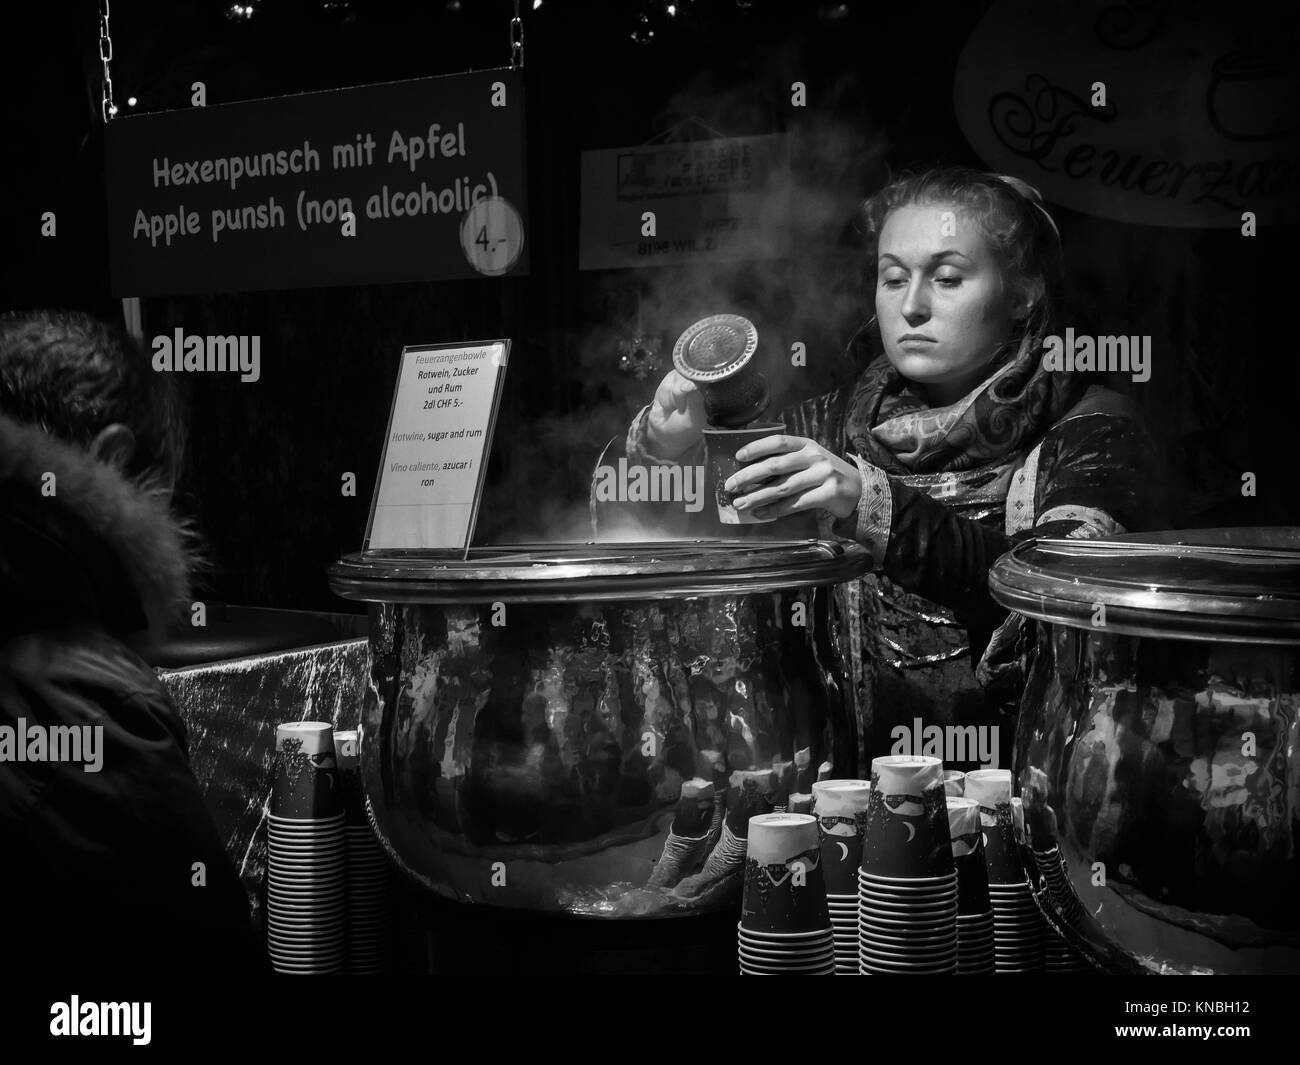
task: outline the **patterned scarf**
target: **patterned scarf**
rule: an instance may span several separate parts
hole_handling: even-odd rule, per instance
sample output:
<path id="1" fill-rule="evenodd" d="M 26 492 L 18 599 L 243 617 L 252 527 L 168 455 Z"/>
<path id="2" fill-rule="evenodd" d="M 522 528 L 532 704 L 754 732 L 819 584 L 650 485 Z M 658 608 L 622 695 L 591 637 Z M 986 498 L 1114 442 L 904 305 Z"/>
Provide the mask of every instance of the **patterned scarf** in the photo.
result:
<path id="1" fill-rule="evenodd" d="M 846 410 L 845 435 L 860 456 L 894 476 L 973 473 L 981 469 L 996 480 L 1010 480 L 998 474 L 1030 448 L 1079 398 L 1087 386 L 1076 374 L 1043 370 L 1041 346 L 1027 338 L 1009 345 L 995 360 L 993 373 L 965 397 L 948 406 L 930 408 L 920 394 L 881 353 L 861 374 Z M 988 484 L 988 477 L 940 478 Z"/>

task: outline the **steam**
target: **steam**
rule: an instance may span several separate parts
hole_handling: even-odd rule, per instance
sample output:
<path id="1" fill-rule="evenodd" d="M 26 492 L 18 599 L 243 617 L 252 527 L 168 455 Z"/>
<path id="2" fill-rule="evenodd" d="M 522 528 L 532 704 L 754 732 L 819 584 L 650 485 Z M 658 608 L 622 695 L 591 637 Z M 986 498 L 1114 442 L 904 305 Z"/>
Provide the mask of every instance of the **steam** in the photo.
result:
<path id="1" fill-rule="evenodd" d="M 790 109 L 788 98 L 761 99 L 752 84 L 722 88 L 713 72 L 702 72 L 676 93 L 658 117 L 658 129 L 692 116 L 732 138 L 780 132 L 780 116 L 787 115 L 791 165 L 787 183 L 733 195 L 733 202 L 773 223 L 744 234 L 733 259 L 586 275 L 600 284 L 603 304 L 609 308 L 607 321 L 588 324 L 573 340 L 568 372 L 581 382 L 583 410 L 570 417 L 545 416 L 526 425 L 498 426 L 497 450 L 506 467 L 502 481 L 490 487 L 483 514 L 497 513 L 500 527 L 489 534 L 480 518 L 480 538 L 501 542 L 583 542 L 593 539 L 588 497 L 593 469 L 610 438 L 624 435 L 637 411 L 652 400 L 656 386 L 671 367 L 671 346 L 686 326 L 707 315 L 735 312 L 752 320 L 759 332 L 759 367 L 772 388 L 771 412 L 834 387 L 859 370 L 843 356 L 848 337 L 871 315 L 870 297 L 862 288 L 862 251 L 856 223 L 860 201 L 883 182 L 886 142 L 879 129 L 838 116 L 858 82 L 847 76 L 807 109 Z M 641 333 L 660 338 L 660 367 L 642 382 L 618 370 L 617 343 L 635 333 L 639 319 Z M 783 45 L 764 61 L 767 70 L 787 70 L 789 77 L 772 74 L 767 82 L 779 86 L 798 79 L 793 45 Z M 661 539 L 653 530 L 610 535 L 602 528 L 599 539 Z M 792 345 L 804 344 L 807 366 L 791 366 Z M 787 233 L 778 223 L 788 217 Z"/>

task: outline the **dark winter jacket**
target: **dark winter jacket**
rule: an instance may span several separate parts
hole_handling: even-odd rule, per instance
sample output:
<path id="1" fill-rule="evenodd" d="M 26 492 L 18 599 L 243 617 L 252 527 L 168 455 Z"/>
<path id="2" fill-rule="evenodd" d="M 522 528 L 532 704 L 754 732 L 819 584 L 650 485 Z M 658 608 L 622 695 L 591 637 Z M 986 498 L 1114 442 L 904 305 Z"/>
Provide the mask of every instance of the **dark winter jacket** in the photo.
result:
<path id="1" fill-rule="evenodd" d="M 157 676 L 128 646 L 130 635 L 167 616 L 187 594 L 188 563 L 182 533 L 164 503 L 89 456 L 37 429 L 0 416 L 0 912 L 6 915 L 6 957 L 11 975 L 28 971 L 139 973 L 151 978 L 263 971 L 265 954 L 254 945 L 247 900 L 187 761 L 187 732 Z"/>

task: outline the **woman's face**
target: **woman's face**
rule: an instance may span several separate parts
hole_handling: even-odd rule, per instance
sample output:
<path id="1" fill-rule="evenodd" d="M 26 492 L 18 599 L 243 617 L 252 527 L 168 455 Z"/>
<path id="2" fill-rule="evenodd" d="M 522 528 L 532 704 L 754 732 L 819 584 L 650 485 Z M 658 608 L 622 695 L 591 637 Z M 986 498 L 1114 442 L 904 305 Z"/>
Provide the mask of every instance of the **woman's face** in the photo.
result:
<path id="1" fill-rule="evenodd" d="M 904 377 L 922 386 L 933 405 L 946 405 L 963 397 L 985 377 L 988 365 L 1009 334 L 1014 313 L 1023 312 L 1020 303 L 1008 290 L 981 228 L 968 213 L 954 204 L 908 204 L 889 213 L 879 238 L 876 301 L 877 318 L 887 358 Z"/>

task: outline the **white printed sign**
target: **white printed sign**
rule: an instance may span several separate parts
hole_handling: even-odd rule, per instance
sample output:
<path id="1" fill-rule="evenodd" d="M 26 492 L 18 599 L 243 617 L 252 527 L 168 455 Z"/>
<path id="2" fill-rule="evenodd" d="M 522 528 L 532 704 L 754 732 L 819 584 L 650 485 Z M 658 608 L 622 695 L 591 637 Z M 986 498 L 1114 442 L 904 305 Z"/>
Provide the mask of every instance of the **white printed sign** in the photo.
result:
<path id="1" fill-rule="evenodd" d="M 510 342 L 498 340 L 469 344 L 406 347 L 403 351 L 365 546 L 365 550 L 404 549 L 466 550 L 472 538 Z"/>
<path id="2" fill-rule="evenodd" d="M 790 254 L 790 191 L 791 145 L 788 133 L 696 141 L 582 152 L 579 270 L 590 270 L 672 265 L 701 262 L 783 258 Z M 653 234 L 646 215 L 653 215 Z"/>

